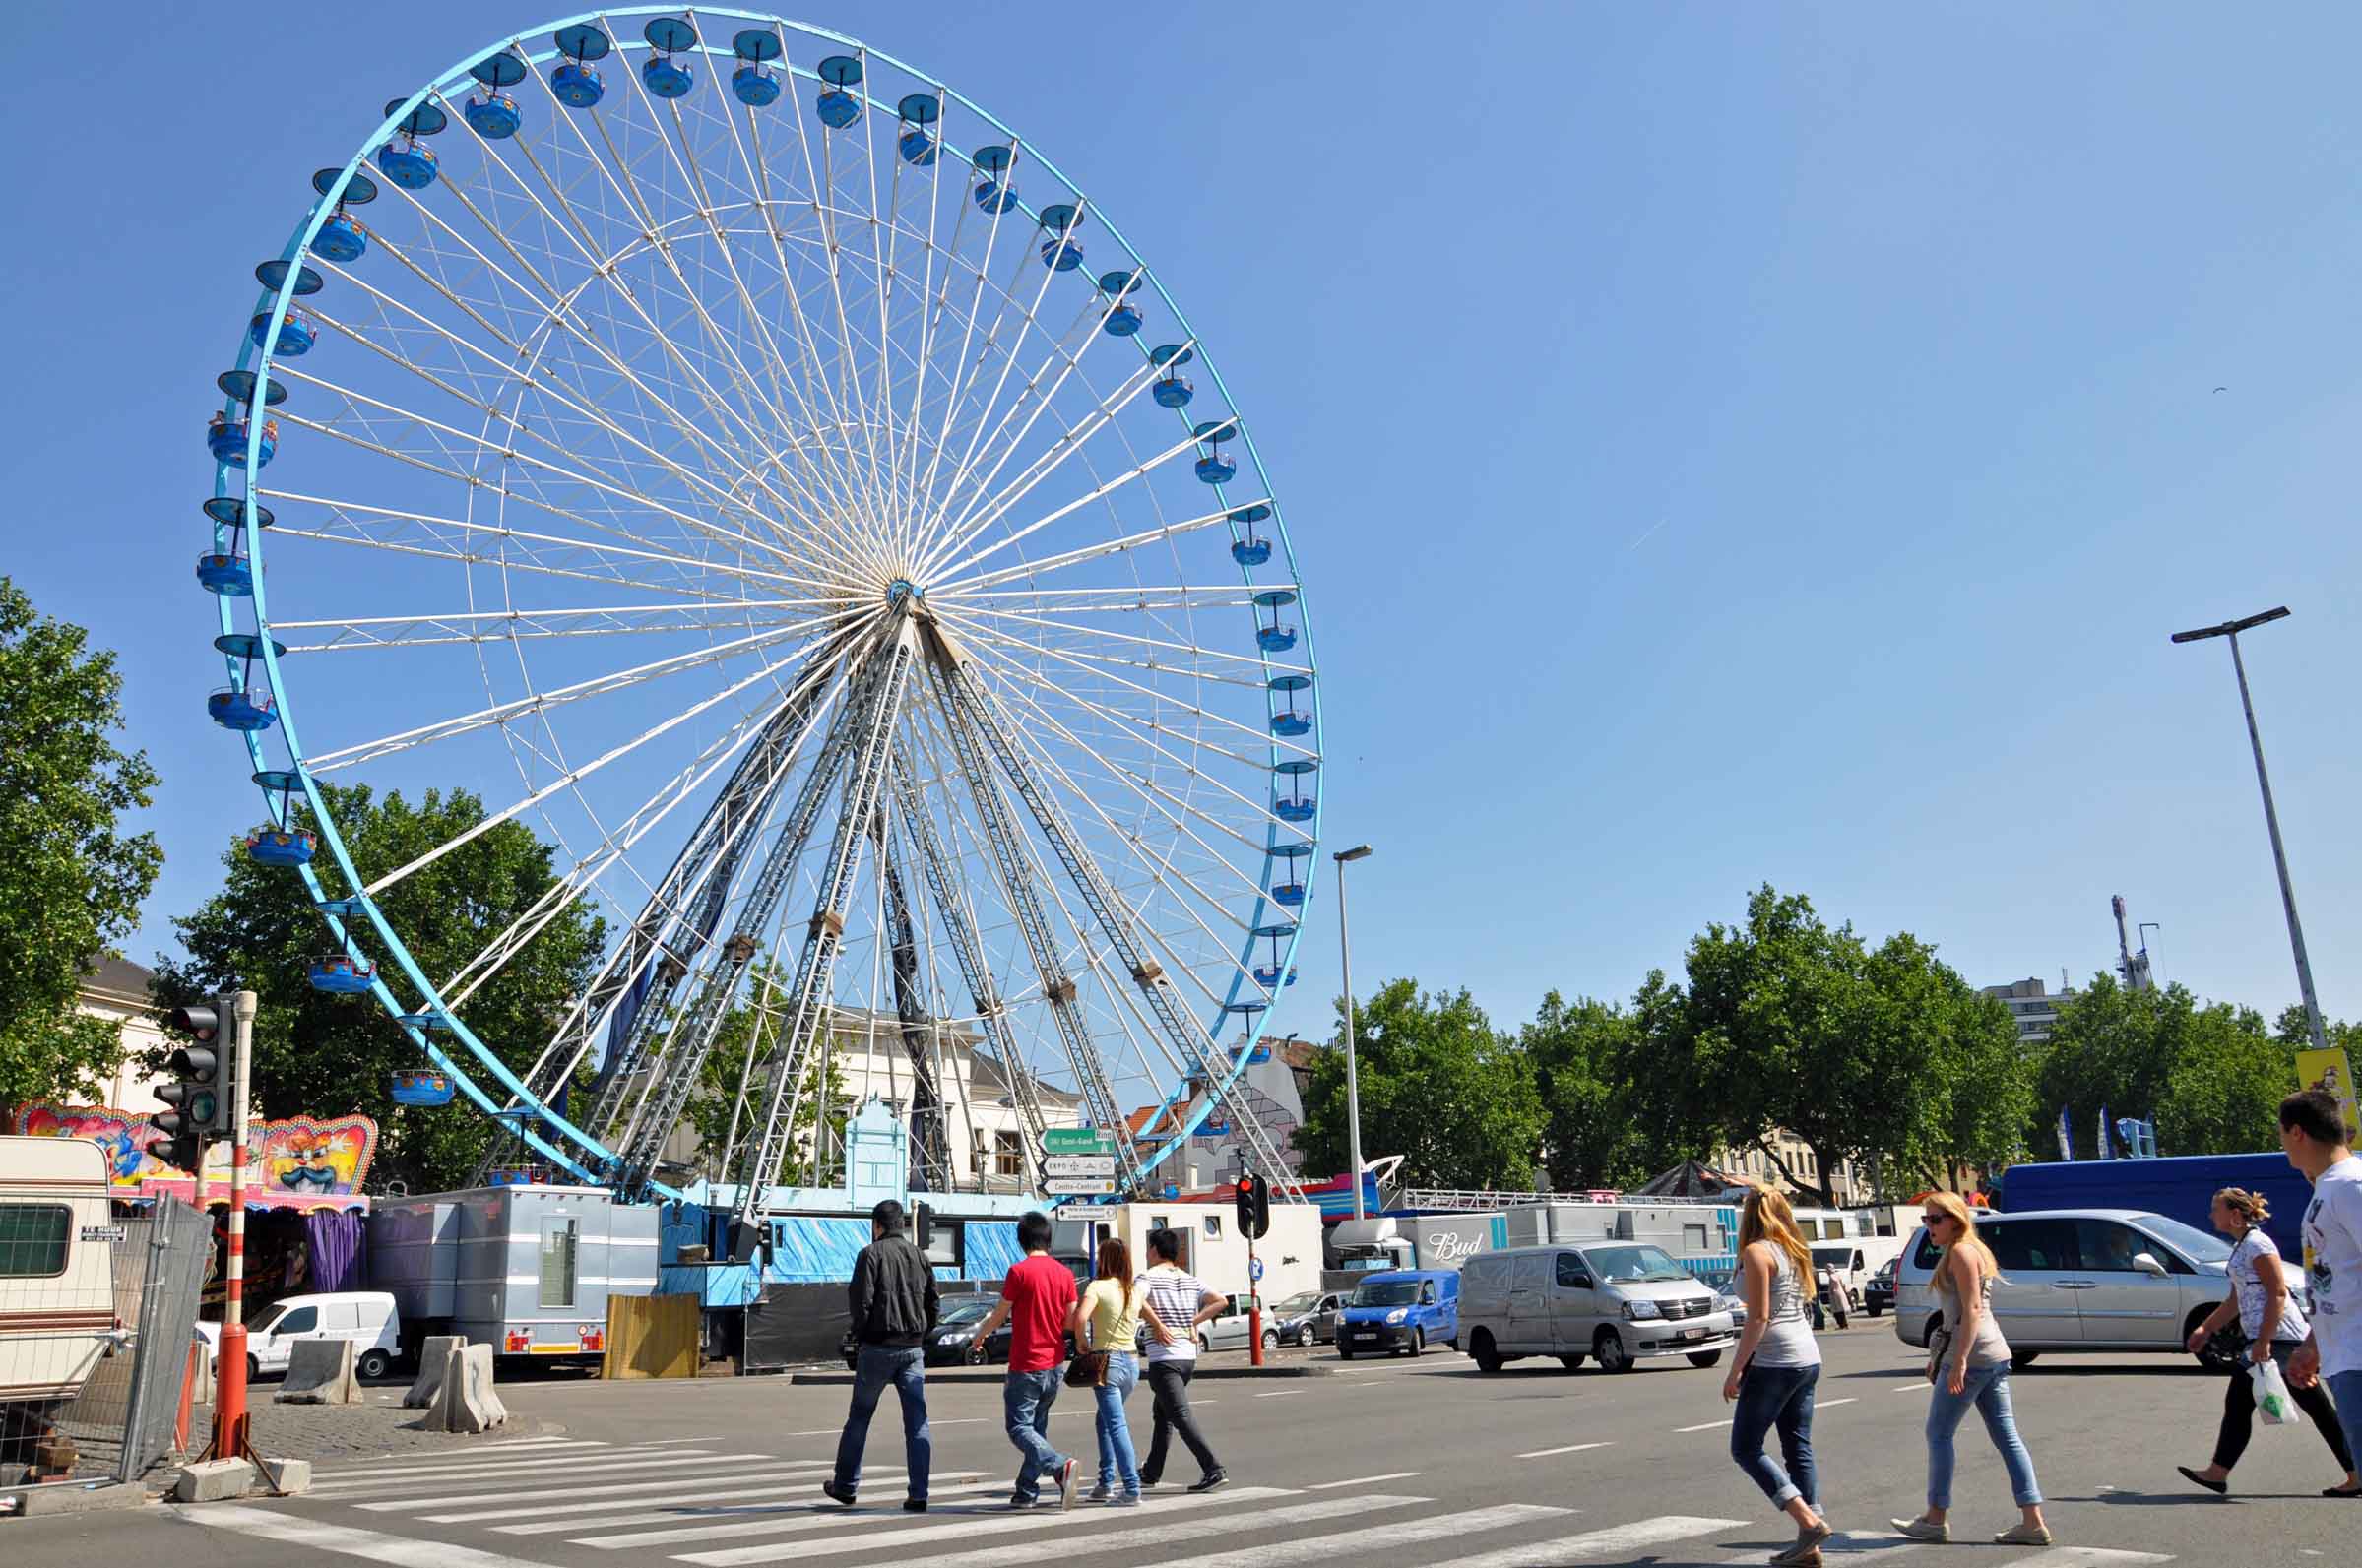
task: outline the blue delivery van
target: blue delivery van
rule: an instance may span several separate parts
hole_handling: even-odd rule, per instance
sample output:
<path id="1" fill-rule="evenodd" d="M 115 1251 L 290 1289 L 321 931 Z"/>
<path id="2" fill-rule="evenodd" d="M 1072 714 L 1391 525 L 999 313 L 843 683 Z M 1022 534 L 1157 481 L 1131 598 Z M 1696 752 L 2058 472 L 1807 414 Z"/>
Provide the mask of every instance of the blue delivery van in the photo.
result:
<path id="1" fill-rule="evenodd" d="M 1457 1350 L 1459 1334 L 1460 1285 L 1458 1270 L 1430 1269 L 1385 1272 L 1368 1276 L 1359 1282 L 1336 1330 L 1340 1358 L 1351 1359 L 1362 1353 L 1400 1353 L 1418 1356 L 1429 1344 L 1443 1344 Z"/>
<path id="2" fill-rule="evenodd" d="M 2213 1193 L 2228 1185 L 2264 1193 L 2271 1210 L 2265 1228 L 2285 1258 L 2303 1257 L 2297 1225 L 2311 1198 L 2311 1185 L 2280 1152 L 2251 1154 L 2022 1163 L 2009 1167 L 2002 1176 L 1996 1206 L 2002 1212 L 2106 1208 L 2157 1213 L 2212 1234 L 2209 1213 Z"/>

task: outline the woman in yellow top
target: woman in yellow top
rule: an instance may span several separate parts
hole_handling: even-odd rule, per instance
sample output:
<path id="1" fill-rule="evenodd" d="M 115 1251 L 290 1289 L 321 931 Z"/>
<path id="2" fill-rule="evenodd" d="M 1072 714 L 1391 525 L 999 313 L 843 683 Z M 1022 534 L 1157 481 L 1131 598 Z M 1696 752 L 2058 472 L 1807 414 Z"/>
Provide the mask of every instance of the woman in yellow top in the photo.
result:
<path id="1" fill-rule="evenodd" d="M 1088 1500 L 1119 1507 L 1138 1506 L 1142 1496 L 1136 1455 L 1123 1406 L 1138 1377 L 1135 1348 L 1146 1292 L 1145 1285 L 1134 1278 L 1127 1246 L 1120 1240 L 1110 1236 L 1099 1244 L 1096 1276 L 1073 1307 L 1068 1326 L 1080 1349 L 1106 1352 L 1106 1366 L 1096 1389 L 1099 1478 Z"/>

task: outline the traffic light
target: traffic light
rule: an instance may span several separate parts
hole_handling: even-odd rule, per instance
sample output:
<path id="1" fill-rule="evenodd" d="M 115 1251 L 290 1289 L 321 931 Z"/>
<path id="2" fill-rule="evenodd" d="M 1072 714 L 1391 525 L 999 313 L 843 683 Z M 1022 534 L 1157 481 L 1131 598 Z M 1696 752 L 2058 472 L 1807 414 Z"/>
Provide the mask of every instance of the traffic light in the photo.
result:
<path id="1" fill-rule="evenodd" d="M 1239 1231 L 1249 1239 L 1260 1239 L 1269 1232 L 1270 1222 L 1268 1181 L 1257 1175 L 1242 1175 L 1236 1186 L 1236 1221 Z"/>
<path id="2" fill-rule="evenodd" d="M 225 1125 L 225 1098 L 220 1081 L 220 1060 L 215 1045 L 220 1030 L 220 1015 L 213 1006 L 193 1005 L 176 1009 L 169 1020 L 173 1028 L 190 1035 L 193 1043 L 174 1050 L 167 1065 L 175 1080 L 157 1088 L 154 1096 L 168 1108 L 151 1118 L 155 1127 L 166 1136 L 161 1143 L 151 1146 L 151 1152 L 171 1167 L 195 1173 L 202 1156 L 202 1136 Z"/>
<path id="3" fill-rule="evenodd" d="M 932 1245 L 934 1213 L 930 1205 L 923 1202 L 915 1205 L 912 1229 L 913 1244 L 922 1252 L 927 1251 Z"/>

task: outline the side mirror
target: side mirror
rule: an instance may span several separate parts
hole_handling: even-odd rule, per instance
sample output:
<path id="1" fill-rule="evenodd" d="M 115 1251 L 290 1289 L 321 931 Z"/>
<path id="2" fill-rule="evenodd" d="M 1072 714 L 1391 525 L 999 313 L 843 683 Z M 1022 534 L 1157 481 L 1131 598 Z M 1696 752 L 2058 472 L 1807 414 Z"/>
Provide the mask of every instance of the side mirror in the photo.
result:
<path id="1" fill-rule="evenodd" d="M 2168 1272 L 2164 1265 L 2150 1253 L 2143 1251 L 2134 1255 L 2132 1262 L 2134 1270 L 2143 1275 L 2160 1278 L 2165 1277 Z"/>

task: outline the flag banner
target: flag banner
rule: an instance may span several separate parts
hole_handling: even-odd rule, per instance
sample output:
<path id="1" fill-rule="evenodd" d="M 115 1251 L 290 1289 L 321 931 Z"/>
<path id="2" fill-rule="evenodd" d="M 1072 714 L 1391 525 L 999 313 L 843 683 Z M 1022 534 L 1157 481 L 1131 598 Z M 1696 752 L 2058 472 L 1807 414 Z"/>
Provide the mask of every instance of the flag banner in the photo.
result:
<path id="1" fill-rule="evenodd" d="M 2110 1160 L 2114 1158 L 2109 1129 L 2110 1120 L 2107 1108 L 2104 1104 L 2100 1108 L 2098 1122 L 2098 1158 L 2102 1160 Z"/>
<path id="2" fill-rule="evenodd" d="M 2340 1046 L 2320 1050 L 2301 1050 L 2296 1053 L 2297 1076 L 2301 1088 L 2324 1090 L 2339 1102 L 2350 1141 L 2362 1132 L 2362 1120 L 2358 1120 L 2356 1088 L 2347 1050 Z"/>
<path id="3" fill-rule="evenodd" d="M 2071 1119 L 2067 1108 L 2063 1106 L 2058 1113 L 2057 1130 L 2060 1160 L 2064 1161 L 2073 1161 L 2075 1158 L 2073 1152 Z"/>

